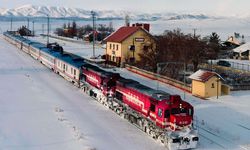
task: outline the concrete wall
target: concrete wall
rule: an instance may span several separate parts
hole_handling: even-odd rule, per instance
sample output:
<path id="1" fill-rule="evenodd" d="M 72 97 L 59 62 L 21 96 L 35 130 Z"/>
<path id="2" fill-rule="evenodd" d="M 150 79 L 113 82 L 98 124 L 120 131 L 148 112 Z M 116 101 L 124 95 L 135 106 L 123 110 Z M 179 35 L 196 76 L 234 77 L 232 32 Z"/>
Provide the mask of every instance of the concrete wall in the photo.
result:
<path id="1" fill-rule="evenodd" d="M 125 65 L 126 69 L 130 71 L 143 76 L 149 78 L 153 80 L 158 80 L 160 82 L 171 85 L 184 91 L 191 93 L 191 87 L 189 85 L 185 85 L 183 82 L 169 78 L 165 76 L 155 74 L 155 73 L 140 69 L 136 67 L 128 65 Z"/>

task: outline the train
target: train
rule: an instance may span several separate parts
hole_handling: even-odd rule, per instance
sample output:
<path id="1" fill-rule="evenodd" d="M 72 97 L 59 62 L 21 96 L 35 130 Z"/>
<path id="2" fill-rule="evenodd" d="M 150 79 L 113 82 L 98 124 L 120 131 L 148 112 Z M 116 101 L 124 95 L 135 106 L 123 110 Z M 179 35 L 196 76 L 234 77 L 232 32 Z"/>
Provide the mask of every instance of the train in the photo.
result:
<path id="1" fill-rule="evenodd" d="M 21 50 L 40 62 L 44 65 L 76 86 L 80 88 L 83 92 L 87 94 L 128 121 L 155 139 L 163 143 L 169 150 L 186 149 L 191 149 L 196 148 L 199 141 L 198 132 L 194 124 L 194 109 L 191 104 L 181 99 L 180 95 L 172 95 L 163 91 L 153 89 L 134 80 L 125 78 L 118 73 L 112 72 L 100 67 L 96 64 L 91 63 L 87 60 L 81 57 L 71 53 L 65 52 L 61 46 L 55 43 L 51 43 L 47 45 L 37 42 L 35 42 L 19 35 L 14 32 L 6 31 L 4 35 L 5 40 L 19 48 Z"/>

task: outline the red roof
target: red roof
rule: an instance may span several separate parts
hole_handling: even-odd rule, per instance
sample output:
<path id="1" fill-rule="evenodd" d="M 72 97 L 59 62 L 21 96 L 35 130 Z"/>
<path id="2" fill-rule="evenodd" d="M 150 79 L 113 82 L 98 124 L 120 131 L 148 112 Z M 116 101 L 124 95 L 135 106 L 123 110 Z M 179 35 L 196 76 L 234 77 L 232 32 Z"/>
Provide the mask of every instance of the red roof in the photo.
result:
<path id="1" fill-rule="evenodd" d="M 223 80 L 223 78 L 218 74 L 214 72 L 203 70 L 199 70 L 190 76 L 189 77 L 190 79 L 199 81 L 204 82 L 208 81 L 211 77 L 216 76 Z"/>
<path id="2" fill-rule="evenodd" d="M 140 27 L 129 27 L 125 26 L 127 27 L 122 27 L 120 28 L 105 39 L 104 41 L 109 42 L 115 42 L 120 43 L 126 39 L 140 29 L 143 29 Z"/>

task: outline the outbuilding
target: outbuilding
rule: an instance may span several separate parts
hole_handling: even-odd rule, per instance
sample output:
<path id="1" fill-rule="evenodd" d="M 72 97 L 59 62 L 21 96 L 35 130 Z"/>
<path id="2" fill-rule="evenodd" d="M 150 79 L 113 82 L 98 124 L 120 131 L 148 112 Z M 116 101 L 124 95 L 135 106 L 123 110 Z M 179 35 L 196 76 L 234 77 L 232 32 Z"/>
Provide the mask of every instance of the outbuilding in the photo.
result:
<path id="1" fill-rule="evenodd" d="M 224 80 L 220 75 L 215 72 L 213 72 L 205 70 L 199 70 L 190 76 L 189 77 L 192 81 L 192 95 L 194 95 L 203 98 L 207 98 L 215 96 L 217 96 L 217 98 L 223 94 L 229 94 L 230 88 L 227 86 L 222 84 L 223 79 Z"/>

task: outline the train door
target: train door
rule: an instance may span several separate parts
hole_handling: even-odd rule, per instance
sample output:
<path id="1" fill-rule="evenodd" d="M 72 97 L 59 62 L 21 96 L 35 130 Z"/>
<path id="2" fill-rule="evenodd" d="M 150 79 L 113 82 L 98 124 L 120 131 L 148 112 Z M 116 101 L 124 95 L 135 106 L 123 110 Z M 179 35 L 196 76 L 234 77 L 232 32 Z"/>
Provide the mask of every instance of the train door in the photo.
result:
<path id="1" fill-rule="evenodd" d="M 149 115 L 152 120 L 156 120 L 156 110 L 157 108 L 156 107 L 157 105 L 158 104 L 153 101 L 151 101 L 150 104 L 150 110 Z"/>

